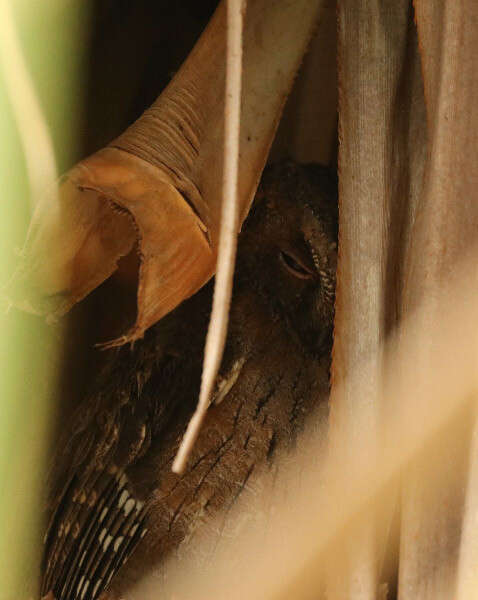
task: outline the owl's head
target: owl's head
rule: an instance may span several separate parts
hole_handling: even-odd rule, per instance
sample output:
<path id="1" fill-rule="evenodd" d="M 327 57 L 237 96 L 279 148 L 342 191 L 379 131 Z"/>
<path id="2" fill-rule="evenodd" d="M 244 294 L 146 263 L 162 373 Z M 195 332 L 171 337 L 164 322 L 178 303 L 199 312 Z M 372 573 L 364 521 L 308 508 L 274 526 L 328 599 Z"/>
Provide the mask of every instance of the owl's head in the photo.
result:
<path id="1" fill-rule="evenodd" d="M 320 165 L 299 165 L 287 160 L 265 170 L 253 207 L 240 235 L 238 254 L 238 281 L 254 289 L 271 309 L 277 318 L 281 319 L 295 337 L 312 353 L 320 353 L 329 347 L 333 326 L 337 255 L 338 218 L 337 195 L 337 177 L 333 171 Z"/>

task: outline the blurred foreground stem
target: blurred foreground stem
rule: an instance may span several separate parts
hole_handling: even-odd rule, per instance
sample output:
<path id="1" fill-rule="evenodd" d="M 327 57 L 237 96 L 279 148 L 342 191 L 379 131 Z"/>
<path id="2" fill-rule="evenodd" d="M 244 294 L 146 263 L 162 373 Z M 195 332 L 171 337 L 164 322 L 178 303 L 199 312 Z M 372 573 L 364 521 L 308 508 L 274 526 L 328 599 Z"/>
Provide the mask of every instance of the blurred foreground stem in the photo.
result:
<path id="1" fill-rule="evenodd" d="M 33 592 L 30 586 L 35 577 L 35 563 L 43 494 L 40 485 L 45 476 L 45 457 L 54 406 L 54 387 L 60 350 L 61 332 L 59 328 L 49 326 L 35 317 L 22 314 L 15 310 L 7 312 L 3 297 L 0 304 L 0 599 L 23 599 Z M 70 165 L 78 150 L 75 142 L 81 85 L 81 43 L 87 13 L 84 3 L 56 0 L 40 3 L 32 3 L 26 0 L 0 0 L 1 14 L 11 13 L 14 17 L 13 30 L 32 79 L 34 91 L 45 117 L 39 129 L 50 131 L 56 156 L 62 169 Z M 37 199 L 30 197 L 35 182 L 29 181 L 25 157 L 20 141 L 21 119 L 25 104 L 20 96 L 21 84 L 18 89 L 6 86 L 7 64 L 15 64 L 15 53 L 2 44 L 0 87 L 0 282 L 2 289 L 14 269 L 15 248 L 21 247 L 29 220 L 30 205 Z M 35 128 L 31 127 L 30 144 L 36 147 Z M 31 120 L 33 111 L 24 116 L 27 123 Z"/>

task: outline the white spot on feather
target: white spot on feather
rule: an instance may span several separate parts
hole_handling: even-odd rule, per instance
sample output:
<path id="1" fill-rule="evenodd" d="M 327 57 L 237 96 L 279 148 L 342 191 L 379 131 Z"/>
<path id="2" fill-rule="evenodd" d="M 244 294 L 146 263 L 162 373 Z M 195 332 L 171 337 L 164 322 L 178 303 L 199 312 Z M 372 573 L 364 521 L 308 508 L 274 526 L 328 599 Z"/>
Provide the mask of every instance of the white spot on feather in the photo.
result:
<path id="1" fill-rule="evenodd" d="M 99 578 L 93 589 L 93 594 L 92 592 L 93 597 L 95 597 L 99 587 L 100 586 L 102 582 L 102 578 Z"/>
<path id="2" fill-rule="evenodd" d="M 85 577 L 84 574 L 81 578 L 77 588 L 77 593 L 80 593 L 81 589 L 82 588 Z"/>
<path id="3" fill-rule="evenodd" d="M 114 545 L 114 547 L 113 548 L 115 553 L 117 552 L 123 542 L 124 538 L 124 536 L 120 536 L 115 540 Z"/>
<path id="4" fill-rule="evenodd" d="M 81 593 L 81 599 L 83 600 L 83 598 L 84 598 L 90 583 L 90 582 L 91 581 L 87 580 L 85 585 Z"/>
<path id="5" fill-rule="evenodd" d="M 120 487 L 124 487 L 128 482 L 128 481 L 126 477 L 123 472 L 120 477 L 117 478 L 118 482 Z"/>
<path id="6" fill-rule="evenodd" d="M 125 516 L 128 516 L 133 509 L 135 505 L 135 503 L 134 499 L 130 498 L 125 504 L 123 508 L 123 509 Z"/>
<path id="7" fill-rule="evenodd" d="M 81 558 L 79 562 L 79 565 L 77 566 L 81 566 L 82 565 L 87 554 L 87 553 L 88 552 L 84 551 Z"/>
<path id="8" fill-rule="evenodd" d="M 110 544 L 113 539 L 114 538 L 110 535 L 108 535 L 105 540 L 103 544 L 103 551 L 106 552 Z"/>
<path id="9" fill-rule="evenodd" d="M 216 381 L 216 391 L 211 400 L 211 404 L 219 404 L 225 398 L 236 382 L 245 362 L 245 357 L 242 357 L 234 362 L 228 373 L 224 376 L 218 375 Z"/>
<path id="10" fill-rule="evenodd" d="M 127 490 L 123 490 L 118 501 L 118 507 L 121 508 L 125 503 L 129 497 L 129 494 Z"/>

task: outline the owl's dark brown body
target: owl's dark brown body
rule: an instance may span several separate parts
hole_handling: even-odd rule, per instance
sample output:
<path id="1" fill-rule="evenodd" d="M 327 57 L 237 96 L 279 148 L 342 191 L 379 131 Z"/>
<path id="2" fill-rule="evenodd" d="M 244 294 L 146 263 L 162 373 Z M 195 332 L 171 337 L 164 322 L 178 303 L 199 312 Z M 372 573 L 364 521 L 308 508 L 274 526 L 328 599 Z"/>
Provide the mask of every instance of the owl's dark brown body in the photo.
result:
<path id="1" fill-rule="evenodd" d="M 42 594 L 52 591 L 56 600 L 96 599 L 105 591 L 103 598 L 118 598 L 181 544 L 191 531 L 205 526 L 220 510 L 229 511 L 248 482 L 259 476 L 259 467 L 273 463 L 278 447 L 290 445 L 306 418 L 327 397 L 334 299 L 337 240 L 336 178 L 322 166 L 298 166 L 288 161 L 266 171 L 251 214 L 240 236 L 229 331 L 215 397 L 183 477 L 171 473 L 171 465 L 198 395 L 204 342 L 211 304 L 211 283 L 151 329 L 135 347 L 112 351 L 109 363 L 80 409 L 56 455 L 43 572 Z"/>

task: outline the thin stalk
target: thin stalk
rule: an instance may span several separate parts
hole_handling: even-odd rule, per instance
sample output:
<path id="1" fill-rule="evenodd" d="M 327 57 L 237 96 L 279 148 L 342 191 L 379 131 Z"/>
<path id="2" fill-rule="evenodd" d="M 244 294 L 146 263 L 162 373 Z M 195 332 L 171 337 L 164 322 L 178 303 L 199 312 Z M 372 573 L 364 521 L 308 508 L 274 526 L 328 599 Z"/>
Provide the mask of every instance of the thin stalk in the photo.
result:
<path id="1" fill-rule="evenodd" d="M 211 318 L 207 335 L 200 393 L 197 408 L 190 421 L 172 468 L 174 472 L 180 473 L 184 471 L 187 459 L 197 438 L 210 402 L 211 395 L 223 354 L 227 330 L 237 244 L 237 237 L 239 221 L 238 184 L 242 67 L 243 18 L 245 6 L 244 0 L 227 0 L 227 67 L 226 76 L 224 154 L 223 194 L 216 277 Z"/>

